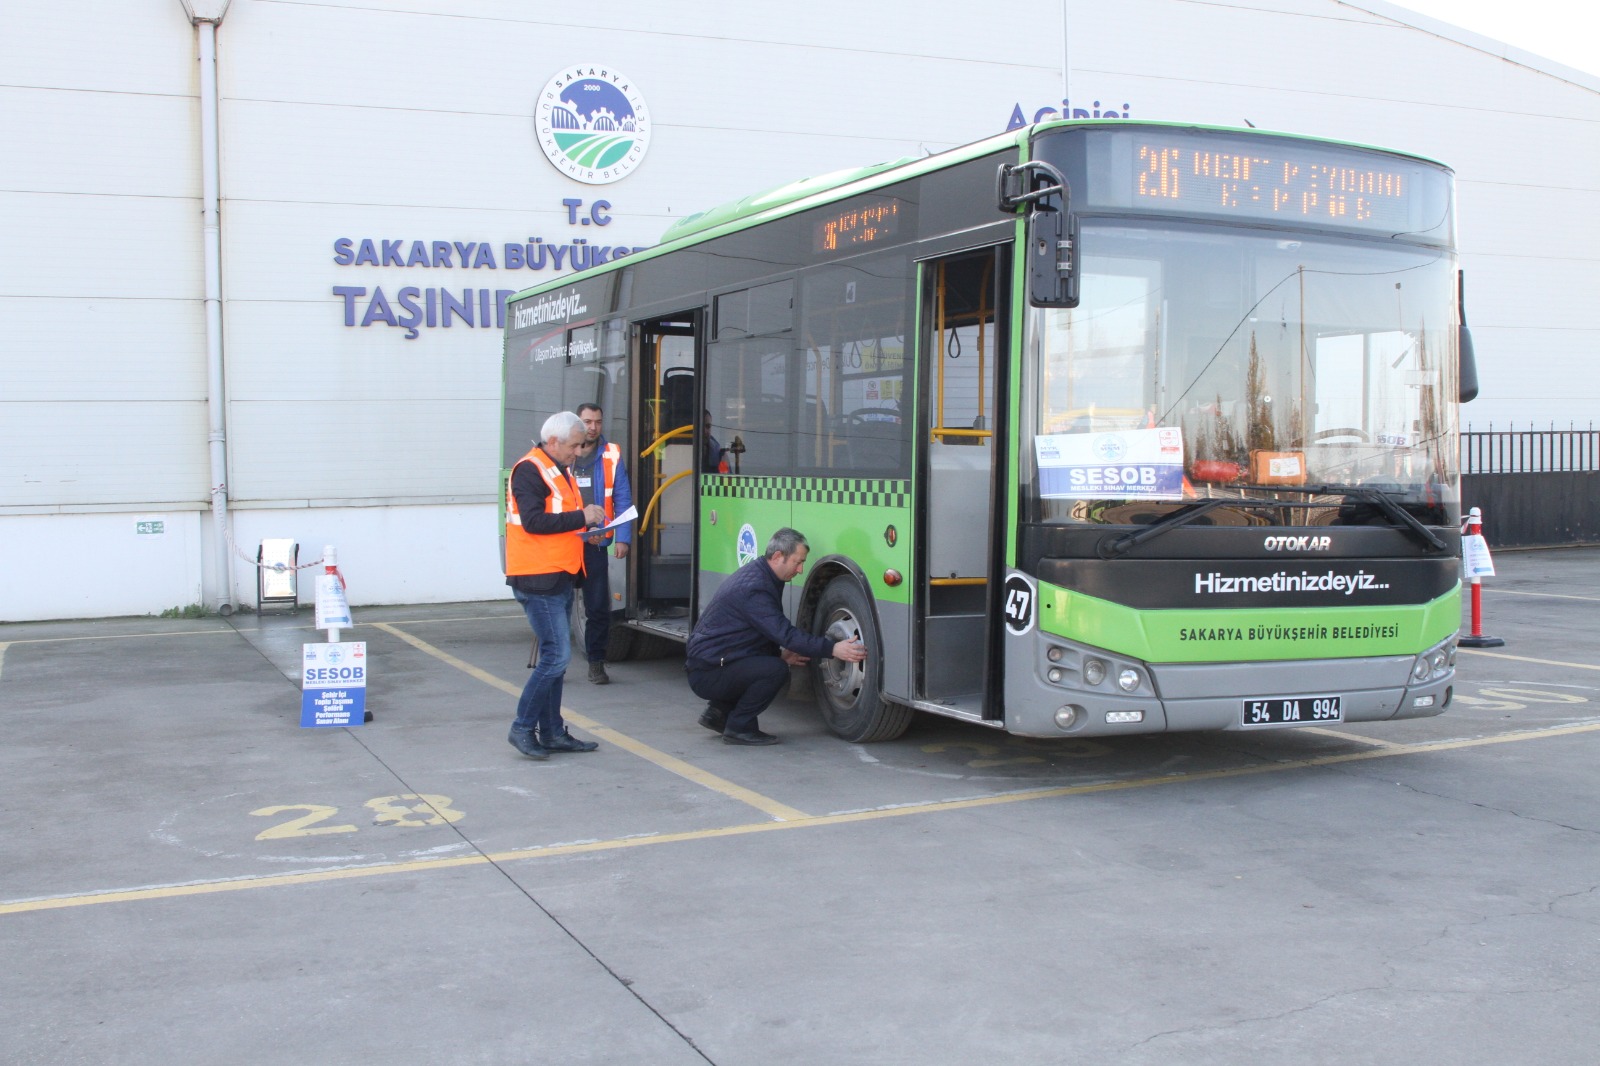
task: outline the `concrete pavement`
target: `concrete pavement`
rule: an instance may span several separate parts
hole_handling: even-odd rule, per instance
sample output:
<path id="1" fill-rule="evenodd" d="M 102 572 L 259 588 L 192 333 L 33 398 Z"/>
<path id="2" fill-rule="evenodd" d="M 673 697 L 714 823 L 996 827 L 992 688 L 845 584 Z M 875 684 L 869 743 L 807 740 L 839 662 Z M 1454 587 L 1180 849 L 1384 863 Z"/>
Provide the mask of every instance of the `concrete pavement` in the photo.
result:
<path id="1" fill-rule="evenodd" d="M 0 837 L 0 1060 L 18 1063 L 1035 1063 L 1592 1063 L 1600 1035 L 1600 811 L 1593 768 L 1600 755 L 1600 550 L 1497 553 L 1484 627 L 1508 646 L 1462 654 L 1456 702 L 1441 718 L 1335 728 L 1048 743 L 922 717 L 899 742 L 858 747 L 831 738 L 804 701 L 780 702 L 761 723 L 786 741 L 769 749 L 730 748 L 694 723 L 699 711 L 675 658 L 611 665 L 612 685 L 590 686 L 571 669 L 564 699 L 575 730 L 601 742 L 600 752 L 527 761 L 504 741 L 529 644 L 514 603 L 356 609 L 351 638 L 369 642 L 373 724 L 351 729 L 299 729 L 298 660 L 310 613 L 192 620 L 130 619 L 0 626 L 0 750 L 5 831 Z"/>

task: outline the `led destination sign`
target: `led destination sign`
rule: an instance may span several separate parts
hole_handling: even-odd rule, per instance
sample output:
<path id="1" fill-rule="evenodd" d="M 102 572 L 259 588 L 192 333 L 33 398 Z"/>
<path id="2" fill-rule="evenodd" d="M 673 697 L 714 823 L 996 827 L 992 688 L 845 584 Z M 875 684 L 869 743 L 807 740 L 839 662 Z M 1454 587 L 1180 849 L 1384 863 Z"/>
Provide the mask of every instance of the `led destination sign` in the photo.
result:
<path id="1" fill-rule="evenodd" d="M 1088 143 L 1086 198 L 1092 205 L 1127 210 L 1316 225 L 1397 235 L 1447 237 L 1449 173 L 1421 162 L 1362 149 L 1313 145 L 1288 138 L 1141 129 L 1100 133 Z"/>
<path id="2" fill-rule="evenodd" d="M 1288 217 L 1345 219 L 1363 223 L 1385 218 L 1391 228 L 1405 223 L 1407 175 L 1395 170 L 1366 169 L 1310 160 L 1207 150 L 1166 144 L 1140 144 L 1137 151 L 1139 170 L 1137 191 L 1141 201 L 1151 197 L 1230 210 L 1259 211 Z"/>
<path id="3" fill-rule="evenodd" d="M 898 233 L 900 204 L 897 200 L 885 199 L 845 208 L 816 222 L 813 227 L 813 252 L 834 252 L 878 243 Z"/>

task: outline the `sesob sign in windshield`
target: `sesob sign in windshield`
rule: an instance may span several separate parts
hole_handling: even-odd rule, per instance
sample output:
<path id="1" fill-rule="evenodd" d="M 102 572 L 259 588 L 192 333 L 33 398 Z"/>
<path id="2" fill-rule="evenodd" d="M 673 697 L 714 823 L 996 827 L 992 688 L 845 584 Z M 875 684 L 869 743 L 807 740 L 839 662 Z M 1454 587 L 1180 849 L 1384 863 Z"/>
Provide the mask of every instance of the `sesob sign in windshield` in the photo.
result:
<path id="1" fill-rule="evenodd" d="M 1183 447 L 1181 430 L 1174 428 L 1147 429 L 1097 433 L 1040 435 L 1035 438 L 1035 450 L 1040 482 L 1040 495 L 1045 498 L 1104 498 L 1181 499 L 1183 494 Z"/>

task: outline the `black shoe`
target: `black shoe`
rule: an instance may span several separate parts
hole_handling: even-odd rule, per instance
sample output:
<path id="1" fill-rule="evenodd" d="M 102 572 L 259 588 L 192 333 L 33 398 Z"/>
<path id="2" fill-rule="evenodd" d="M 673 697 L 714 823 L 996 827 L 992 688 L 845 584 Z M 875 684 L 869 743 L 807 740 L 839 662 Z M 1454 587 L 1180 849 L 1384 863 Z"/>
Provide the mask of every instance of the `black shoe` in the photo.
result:
<path id="1" fill-rule="evenodd" d="M 552 753 L 575 752 L 587 752 L 596 750 L 598 746 L 596 742 L 581 741 L 564 731 L 562 735 L 553 739 L 546 738 L 542 742 L 543 748 Z"/>
<path id="2" fill-rule="evenodd" d="M 726 725 L 727 712 L 708 704 L 705 710 L 699 718 L 698 722 L 702 727 L 717 733 L 723 733 Z"/>
<path id="3" fill-rule="evenodd" d="M 725 732 L 723 736 L 723 743 L 737 745 L 768 745 L 780 743 L 780 738 L 757 729 L 753 729 L 748 732 L 731 733 Z"/>
<path id="4" fill-rule="evenodd" d="M 549 758 L 549 751 L 538 743 L 534 730 L 530 729 L 519 729 L 513 725 L 507 740 L 520 752 L 530 758 L 537 760 L 544 760 Z"/>
<path id="5" fill-rule="evenodd" d="M 597 661 L 588 663 L 588 679 L 590 683 L 602 685 L 611 683 L 603 662 Z"/>

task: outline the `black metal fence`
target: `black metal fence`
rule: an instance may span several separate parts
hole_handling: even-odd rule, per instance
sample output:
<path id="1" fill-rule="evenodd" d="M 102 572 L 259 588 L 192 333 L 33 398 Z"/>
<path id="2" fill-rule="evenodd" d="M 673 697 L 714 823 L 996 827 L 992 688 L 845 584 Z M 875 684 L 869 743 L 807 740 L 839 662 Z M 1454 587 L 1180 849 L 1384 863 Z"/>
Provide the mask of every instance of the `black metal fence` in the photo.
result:
<path id="1" fill-rule="evenodd" d="M 1600 472 L 1600 431 L 1591 426 L 1585 429 L 1514 429 L 1495 430 L 1492 426 L 1481 432 L 1470 428 L 1462 434 L 1463 456 L 1463 471 L 1465 475 L 1513 473 L 1581 472 Z"/>
<path id="2" fill-rule="evenodd" d="M 1600 430 L 1589 428 L 1515 428 L 1475 430 L 1470 427 L 1462 433 L 1462 512 L 1476 505 L 1483 513 L 1485 535 L 1491 547 L 1527 547 L 1600 544 Z"/>

